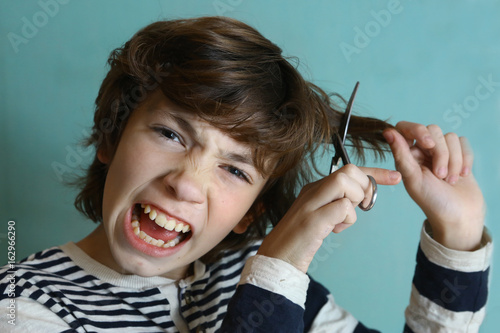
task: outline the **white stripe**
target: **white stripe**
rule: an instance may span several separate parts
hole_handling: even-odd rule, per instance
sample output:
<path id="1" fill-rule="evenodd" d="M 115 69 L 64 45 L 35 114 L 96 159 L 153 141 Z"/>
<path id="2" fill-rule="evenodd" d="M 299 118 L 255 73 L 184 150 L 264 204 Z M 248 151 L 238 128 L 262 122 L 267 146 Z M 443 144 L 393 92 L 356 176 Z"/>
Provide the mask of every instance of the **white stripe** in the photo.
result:
<path id="1" fill-rule="evenodd" d="M 314 333 L 349 332 L 349 333 L 353 332 L 359 322 L 349 313 L 335 303 L 333 296 L 329 293 L 327 302 L 317 314 L 309 331 L 309 333 Z"/>
<path id="2" fill-rule="evenodd" d="M 450 269 L 463 272 L 474 272 L 486 270 L 489 266 L 493 248 L 491 237 L 485 228 L 483 235 L 480 249 L 472 252 L 451 250 L 436 242 L 432 237 L 432 232 L 429 224 L 426 220 L 421 232 L 421 240 L 420 245 L 427 259 L 437 265 Z"/>
<path id="3" fill-rule="evenodd" d="M 241 275 L 240 284 L 251 284 L 285 297 L 289 300 L 305 309 L 306 296 L 309 283 L 309 277 L 305 274 L 286 262 L 278 259 L 259 255 L 255 255 L 248 260 Z"/>
<path id="4" fill-rule="evenodd" d="M 438 332 L 468 332 L 466 333 L 478 332 L 479 327 L 483 320 L 485 315 L 485 307 L 476 312 L 467 311 L 459 312 L 450 311 L 444 308 L 425 297 L 419 294 L 414 285 L 412 285 L 410 303 L 405 312 L 406 321 L 409 327 L 415 332 L 423 333 L 427 332 L 431 333 Z"/>

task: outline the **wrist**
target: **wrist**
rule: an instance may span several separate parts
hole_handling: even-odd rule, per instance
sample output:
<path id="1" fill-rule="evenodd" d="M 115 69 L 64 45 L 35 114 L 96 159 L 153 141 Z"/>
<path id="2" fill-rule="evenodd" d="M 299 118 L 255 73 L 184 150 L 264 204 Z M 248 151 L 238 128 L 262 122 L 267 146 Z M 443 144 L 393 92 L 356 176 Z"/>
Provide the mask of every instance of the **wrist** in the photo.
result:
<path id="1" fill-rule="evenodd" d="M 428 220 L 428 227 L 430 227 L 429 233 L 434 240 L 449 249 L 460 251 L 474 251 L 480 248 L 484 227 L 483 222 L 469 223 L 463 225 L 455 224 L 448 226 L 432 222 L 431 220 Z"/>

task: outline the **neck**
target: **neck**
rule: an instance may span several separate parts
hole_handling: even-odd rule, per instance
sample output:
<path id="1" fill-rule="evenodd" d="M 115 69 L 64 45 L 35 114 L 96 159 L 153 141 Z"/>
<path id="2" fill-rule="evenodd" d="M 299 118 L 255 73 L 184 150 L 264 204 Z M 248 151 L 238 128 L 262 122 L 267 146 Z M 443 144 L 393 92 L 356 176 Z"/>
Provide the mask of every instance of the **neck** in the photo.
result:
<path id="1" fill-rule="evenodd" d="M 99 226 L 91 233 L 83 239 L 75 244 L 93 259 L 101 264 L 106 266 L 122 274 L 127 274 L 115 261 L 111 252 L 103 225 L 99 223 Z"/>
<path id="2" fill-rule="evenodd" d="M 106 233 L 102 224 L 100 224 L 95 230 L 83 239 L 75 244 L 93 259 L 103 265 L 121 274 L 131 274 L 124 270 L 115 260 L 110 249 Z M 193 274 L 193 264 L 178 269 L 178 270 L 169 272 L 163 276 L 170 279 L 179 280 Z"/>

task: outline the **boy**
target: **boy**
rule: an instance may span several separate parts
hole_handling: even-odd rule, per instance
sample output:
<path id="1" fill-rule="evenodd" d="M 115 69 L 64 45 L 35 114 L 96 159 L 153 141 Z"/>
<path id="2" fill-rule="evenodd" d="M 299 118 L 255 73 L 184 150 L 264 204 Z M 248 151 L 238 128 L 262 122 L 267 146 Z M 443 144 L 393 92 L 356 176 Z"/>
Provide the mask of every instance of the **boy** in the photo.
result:
<path id="1" fill-rule="evenodd" d="M 387 143 L 393 153 L 398 171 L 346 165 L 334 173 L 304 186 L 297 197 L 294 190 L 311 179 L 309 162 L 317 148 L 328 143 L 339 126 L 342 114 L 324 92 L 305 80 L 281 55 L 281 50 L 250 27 L 238 21 L 221 17 L 157 22 L 139 31 L 128 43 L 113 52 L 109 60 L 110 70 L 103 82 L 96 101 L 93 132 L 87 143 L 96 147 L 96 156 L 82 180 L 75 206 L 98 225 L 95 231 L 76 244 L 70 243 L 38 253 L 16 266 L 17 328 L 27 331 L 68 332 L 74 331 L 207 332 L 370 332 L 351 315 L 336 305 L 327 290 L 307 276 L 307 269 L 324 238 L 331 232 L 341 232 L 356 221 L 355 206 L 367 204 L 373 194 L 368 174 L 379 184 L 394 185 L 403 179 L 406 189 L 426 215 L 410 304 L 406 312 L 405 331 L 440 330 L 477 331 L 484 315 L 491 240 L 483 230 L 484 200 L 471 173 L 473 155 L 465 139 L 452 134 L 443 135 L 439 127 L 402 122 L 394 127 L 376 119 L 352 117 L 349 136 L 361 157 L 364 144 L 380 153 Z M 460 288 L 460 293 L 448 294 L 450 284 Z M 5 268 L 2 274 L 2 292 L 7 289 Z M 9 299 L 3 294 L 0 303 L 6 305 Z M 267 235 L 268 224 L 275 226 Z"/>

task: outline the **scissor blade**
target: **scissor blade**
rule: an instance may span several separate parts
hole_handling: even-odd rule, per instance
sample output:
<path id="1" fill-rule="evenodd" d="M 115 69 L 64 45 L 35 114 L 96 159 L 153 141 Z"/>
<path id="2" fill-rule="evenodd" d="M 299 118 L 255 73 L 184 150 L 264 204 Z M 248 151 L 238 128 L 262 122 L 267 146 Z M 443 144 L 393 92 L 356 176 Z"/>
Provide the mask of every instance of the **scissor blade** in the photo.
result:
<path id="1" fill-rule="evenodd" d="M 337 170 L 340 166 L 340 162 L 341 160 L 344 165 L 350 164 L 351 163 L 349 157 L 345 148 L 340 139 L 339 133 L 335 133 L 333 142 L 335 150 L 335 155 L 333 156 L 330 168 L 330 173 L 332 173 Z"/>
<path id="2" fill-rule="evenodd" d="M 342 145 L 344 145 L 346 140 L 347 133 L 348 127 L 350 120 L 352 107 L 355 96 L 359 85 L 359 81 L 358 81 L 355 86 L 352 93 L 347 105 L 346 109 L 340 123 L 339 129 L 339 133 Z"/>

